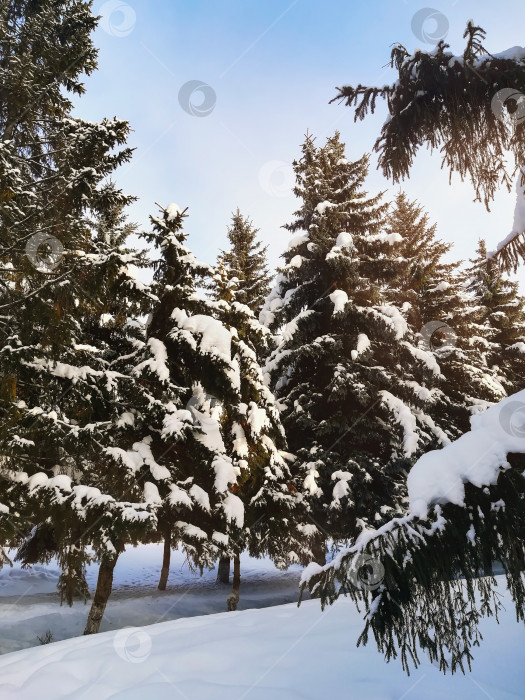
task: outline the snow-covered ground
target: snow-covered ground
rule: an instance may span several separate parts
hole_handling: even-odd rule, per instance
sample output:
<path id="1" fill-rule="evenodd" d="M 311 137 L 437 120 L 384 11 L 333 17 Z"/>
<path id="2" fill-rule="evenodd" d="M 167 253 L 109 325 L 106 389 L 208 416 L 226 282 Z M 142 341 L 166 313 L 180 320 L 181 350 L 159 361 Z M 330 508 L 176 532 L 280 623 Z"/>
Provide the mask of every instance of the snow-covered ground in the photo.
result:
<path id="1" fill-rule="evenodd" d="M 115 571 L 113 591 L 101 627 L 102 631 L 119 629 L 125 626 L 142 626 L 175 619 L 225 611 L 230 587 L 215 584 L 216 571 L 205 571 L 203 576 L 190 570 L 182 553 L 173 552 L 168 587 L 165 592 L 157 591 L 162 555 L 162 545 L 144 545 L 128 549 L 119 559 Z M 38 638 L 50 631 L 55 641 L 82 635 L 89 609 L 89 604 L 75 603 L 72 608 L 60 606 L 56 589 L 59 573 L 56 563 L 45 566 L 40 565 L 24 570 L 17 565 L 0 569 L 0 654 L 39 645 Z M 241 569 L 242 579 L 239 609 L 257 608 L 297 601 L 301 567 L 295 566 L 281 573 L 268 560 L 255 560 L 243 555 Z M 95 589 L 98 566 L 88 568 L 87 578 L 91 592 Z"/>
<path id="2" fill-rule="evenodd" d="M 6 655 L 0 658 L 0 698 L 8 700 L 58 700 L 62 699 L 163 700 L 178 698 L 189 700 L 318 700 L 405 700 L 515 700 L 525 696 L 525 674 L 523 663 L 525 628 L 515 622 L 509 597 L 505 593 L 506 609 L 499 626 L 494 620 L 486 620 L 483 626 L 485 641 L 476 651 L 472 674 L 446 677 L 425 659 L 421 667 L 408 678 L 397 663 L 386 664 L 373 645 L 357 649 L 355 643 L 363 622 L 352 601 L 343 599 L 321 613 L 318 601 L 307 601 L 298 609 L 294 604 L 175 620 L 141 628 L 132 628 L 59 642 Z"/>
<path id="3" fill-rule="evenodd" d="M 307 601 L 298 609 L 296 605 L 300 566 L 280 573 L 268 561 L 243 558 L 240 612 L 223 613 L 229 588 L 216 585 L 214 570 L 201 577 L 191 572 L 179 552 L 173 555 L 168 591 L 156 592 L 161 560 L 161 546 L 150 545 L 128 550 L 116 566 L 114 591 L 101 629 L 108 631 L 89 638 L 81 636 L 89 608 L 82 604 L 59 607 L 55 589 L 59 571 L 53 564 L 22 570 L 18 567 L 0 569 L 0 649 L 5 655 L 0 658 L 0 698 L 8 700 L 49 700 L 90 698 L 120 700 L 180 698 L 192 700 L 251 699 L 311 699 L 430 700 L 446 698 L 507 700 L 525 697 L 525 673 L 522 660 L 525 643 L 525 628 L 515 622 L 512 603 L 505 592 L 506 609 L 499 625 L 493 620 L 484 621 L 484 643 L 476 650 L 472 674 L 445 677 L 424 658 L 422 667 L 407 678 L 398 663 L 386 664 L 372 641 L 366 648 L 355 647 L 363 619 L 352 602 L 343 599 L 322 613 L 318 601 Z M 51 630 L 55 643 L 39 647 L 37 637 Z M 94 589 L 97 571 L 95 565 L 88 570 L 89 588 Z"/>

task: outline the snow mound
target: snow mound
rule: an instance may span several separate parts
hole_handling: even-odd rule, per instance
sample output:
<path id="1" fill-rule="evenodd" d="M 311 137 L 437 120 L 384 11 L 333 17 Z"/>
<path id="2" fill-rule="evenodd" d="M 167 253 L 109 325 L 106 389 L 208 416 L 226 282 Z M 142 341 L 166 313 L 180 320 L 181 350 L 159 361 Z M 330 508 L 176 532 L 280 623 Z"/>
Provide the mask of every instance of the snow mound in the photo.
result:
<path id="1" fill-rule="evenodd" d="M 434 450 L 423 455 L 413 467 L 408 476 L 407 482 L 409 493 L 411 514 L 425 519 L 430 505 L 440 503 L 464 504 L 465 489 L 464 484 L 468 482 L 477 487 L 489 486 L 496 483 L 500 470 L 508 468 L 507 454 L 512 452 L 525 453 L 525 389 L 503 400 L 483 413 L 471 417 L 471 430 L 440 450 Z"/>
<path id="2" fill-rule="evenodd" d="M 175 203 L 172 203 L 167 206 L 165 211 L 166 211 L 168 221 L 170 222 L 175 220 L 178 215 L 182 211 L 179 206 Z"/>
<path id="3" fill-rule="evenodd" d="M 355 643 L 362 626 L 361 615 L 350 600 L 342 599 L 322 613 L 318 601 L 307 601 L 299 608 L 294 604 L 172 621 L 145 627 L 134 627 L 55 643 L 6 655 L 0 659 L 0 697 L 12 700 L 77 700 L 89 698 L 100 700 L 171 700 L 175 698 L 226 700 L 245 698 L 252 700 L 318 700 L 322 698 L 362 700 L 380 700 L 407 696 L 417 683 L 417 700 L 477 700 L 485 696 L 506 700 L 522 696 L 523 682 L 521 651 L 525 643 L 525 628 L 514 623 L 510 604 L 499 627 L 493 618 L 483 622 L 484 643 L 476 650 L 472 674 L 447 677 L 423 658 L 421 668 L 407 678 L 399 663 L 386 664 L 373 645 L 357 648 Z"/>
<path id="4" fill-rule="evenodd" d="M 333 315 L 344 312 L 345 307 L 348 300 L 348 296 L 344 290 L 337 289 L 337 290 L 330 294 L 329 297 L 334 305 Z"/>

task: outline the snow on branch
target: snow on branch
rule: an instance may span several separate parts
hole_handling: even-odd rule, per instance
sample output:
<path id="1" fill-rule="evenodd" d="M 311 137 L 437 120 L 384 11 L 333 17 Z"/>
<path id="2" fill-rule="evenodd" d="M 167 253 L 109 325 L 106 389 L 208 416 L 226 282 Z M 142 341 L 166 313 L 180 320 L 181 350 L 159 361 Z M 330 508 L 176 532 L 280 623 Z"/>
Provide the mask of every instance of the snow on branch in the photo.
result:
<path id="1" fill-rule="evenodd" d="M 353 546 L 343 549 L 333 561 L 322 567 L 313 563 L 304 571 L 301 580 L 303 586 L 307 585 L 313 577 L 340 568 L 344 562 L 364 551 L 369 544 L 400 528 L 414 526 L 420 521 L 426 519 L 432 506 L 450 503 L 465 506 L 465 484 L 469 483 L 481 489 L 496 484 L 500 473 L 510 467 L 506 457 L 510 453 L 525 453 L 525 389 L 491 407 L 483 413 L 471 417 L 471 430 L 441 449 L 431 451 L 423 455 L 412 468 L 407 479 L 409 499 L 409 511 L 405 516 L 391 520 L 379 529 L 368 529 L 362 532 Z"/>
<path id="2" fill-rule="evenodd" d="M 471 430 L 440 450 L 428 452 L 420 458 L 409 473 L 407 481 L 410 503 L 410 513 L 421 518 L 427 517 L 429 506 L 436 504 L 453 503 L 460 506 L 464 505 L 466 482 L 480 488 L 496 484 L 500 470 L 508 468 L 507 453 L 525 453 L 525 389 L 503 400 L 483 413 L 471 417 Z"/>
<path id="3" fill-rule="evenodd" d="M 449 45 L 441 40 L 432 53 L 417 49 L 412 54 L 402 45 L 396 44 L 391 53 L 391 66 L 397 70 L 398 78 L 393 84 L 375 87 L 361 85 L 338 88 L 338 95 L 331 101 L 343 101 L 348 106 L 355 107 L 355 119 L 364 119 L 369 112 L 374 113 L 378 96 L 387 101 L 389 114 L 373 147 L 379 155 L 378 164 L 386 177 L 398 182 L 408 177 L 416 154 L 422 146 L 438 150 L 443 154 L 443 166 L 464 178 L 469 176 L 476 194 L 476 200 L 483 201 L 488 208 L 500 184 L 511 187 L 512 175 L 508 169 L 505 153 L 510 151 L 514 158 L 514 173 L 525 161 L 525 48 L 516 46 L 497 54 L 490 54 L 482 44 L 486 34 L 482 28 L 469 21 L 464 36 L 467 40 L 463 54 L 458 56 L 449 51 Z"/>
<path id="4" fill-rule="evenodd" d="M 404 453 L 406 457 L 410 457 L 417 449 L 419 440 L 417 432 L 417 425 L 416 418 L 411 408 L 398 398 L 394 396 L 388 391 L 381 391 L 380 393 L 383 401 L 393 413 L 396 421 L 403 429 L 404 436 L 403 443 Z"/>
<path id="5" fill-rule="evenodd" d="M 525 231 L 525 166 L 522 166 L 520 174 L 517 179 L 516 184 L 516 202 L 512 229 L 508 236 L 498 243 L 496 249 L 487 253 L 487 260 L 498 259 L 502 262 L 504 269 L 509 270 L 513 269 L 516 273 L 519 264 L 525 257 L 525 241 L 524 237 Z"/>

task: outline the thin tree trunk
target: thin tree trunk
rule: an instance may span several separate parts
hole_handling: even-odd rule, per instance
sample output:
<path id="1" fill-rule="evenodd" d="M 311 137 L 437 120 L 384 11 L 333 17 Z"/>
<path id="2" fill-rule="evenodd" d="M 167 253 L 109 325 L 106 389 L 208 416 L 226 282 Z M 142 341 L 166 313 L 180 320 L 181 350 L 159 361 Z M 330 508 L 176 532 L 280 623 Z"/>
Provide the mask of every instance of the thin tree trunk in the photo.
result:
<path id="1" fill-rule="evenodd" d="M 7 121 L 3 135 L 1 140 L 3 141 L 11 139 L 13 135 L 16 124 L 16 114 L 8 113 Z M 11 112 L 11 110 L 8 111 Z"/>
<path id="2" fill-rule="evenodd" d="M 84 635 L 98 633 L 108 600 L 111 595 L 114 569 L 118 559 L 118 554 L 113 557 L 104 559 L 101 561 L 98 574 L 96 590 L 93 599 L 84 632 Z"/>
<path id="3" fill-rule="evenodd" d="M 311 547 L 314 560 L 319 565 L 323 566 L 326 564 L 326 560 L 327 550 L 326 542 L 323 538 L 323 540 L 315 540 Z"/>
<path id="4" fill-rule="evenodd" d="M 230 566 L 231 562 L 229 557 L 220 557 L 218 565 L 217 575 L 216 582 L 223 584 L 229 584 L 230 570 Z"/>
<path id="5" fill-rule="evenodd" d="M 493 562 L 491 561 L 485 561 L 484 564 L 484 569 L 483 576 L 488 577 L 494 576 L 493 571 Z"/>
<path id="6" fill-rule="evenodd" d="M 232 592 L 227 601 L 227 607 L 228 611 L 236 611 L 239 600 L 239 595 L 241 579 L 240 568 L 240 555 L 236 554 L 233 561 L 234 561 L 233 578 Z"/>
<path id="7" fill-rule="evenodd" d="M 169 530 L 166 535 L 164 540 L 163 559 L 161 573 L 158 586 L 158 590 L 165 591 L 169 575 L 170 564 L 171 554 L 171 530 Z"/>

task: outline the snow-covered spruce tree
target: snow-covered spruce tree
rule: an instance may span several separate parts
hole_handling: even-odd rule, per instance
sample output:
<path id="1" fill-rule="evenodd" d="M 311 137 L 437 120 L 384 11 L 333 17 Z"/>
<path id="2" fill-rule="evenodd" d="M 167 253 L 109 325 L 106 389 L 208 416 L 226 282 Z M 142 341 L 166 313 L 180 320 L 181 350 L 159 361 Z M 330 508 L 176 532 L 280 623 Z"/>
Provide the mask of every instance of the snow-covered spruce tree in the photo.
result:
<path id="1" fill-rule="evenodd" d="M 55 554 L 63 568 L 59 586 L 63 599 L 70 603 L 75 595 L 87 593 L 83 573 L 87 561 L 86 546 L 90 544 L 100 565 L 97 586 L 88 620 L 87 632 L 97 632 L 111 588 L 112 572 L 118 556 L 127 544 L 145 540 L 157 527 L 154 503 L 149 502 L 138 465 L 135 470 L 121 468 L 112 456 L 118 445 L 126 445 L 133 415 L 127 402 L 132 380 L 129 364 L 140 338 L 140 325 L 131 320 L 144 309 L 147 299 L 142 286 L 135 278 L 134 267 L 141 264 L 140 257 L 121 246 L 129 228 L 121 223 L 121 216 L 100 218 L 92 230 L 88 254 L 79 256 L 87 263 L 82 275 L 75 275 L 74 302 L 63 311 L 63 327 L 72 334 L 56 359 L 42 351 L 31 357 L 22 343 L 19 391 L 14 405 L 19 414 L 7 428 L 10 473 L 4 473 L 10 496 L 17 507 L 18 521 L 34 527 L 22 543 L 17 557 L 25 564 L 46 560 Z"/>
<path id="2" fill-rule="evenodd" d="M 171 548 L 180 544 L 195 567 L 212 566 L 222 551 L 230 557 L 233 552 L 230 540 L 243 524 L 243 504 L 229 488 L 237 479 L 236 469 L 226 451 L 221 432 L 224 412 L 228 406 L 239 402 L 239 371 L 237 362 L 232 356 L 232 334 L 215 316 L 215 305 L 197 293 L 197 288 L 206 284 L 209 267 L 198 262 L 185 244 L 186 238 L 183 228 L 185 213 L 172 204 L 157 217 L 152 217 L 153 230 L 145 238 L 160 251 L 160 258 L 155 264 L 155 278 L 152 288 L 155 297 L 147 324 L 145 342 L 134 357 L 135 396 L 132 402 L 135 416 L 129 449 L 114 455 L 125 464 L 132 464 L 143 455 L 150 467 L 147 479 L 149 498 L 158 505 L 159 527 L 153 538 L 165 540 L 164 557 L 159 588 L 164 589 L 168 578 Z"/>
<path id="3" fill-rule="evenodd" d="M 424 649 L 445 668 L 449 651 L 452 669 L 470 655 L 472 646 L 478 642 L 477 620 L 498 608 L 490 578 L 475 578 L 496 560 L 502 561 L 519 620 L 524 620 L 523 571 L 525 556 L 523 457 L 523 408 L 525 396 L 521 391 L 473 418 L 473 430 L 442 452 L 424 455 L 413 483 L 418 504 L 407 518 L 394 520 L 374 535 L 362 538 L 346 560 L 322 572 L 311 570 L 306 578 L 326 602 L 339 594 L 335 582 L 344 580 L 349 571 L 359 565 L 358 552 L 367 551 L 380 557 L 385 570 L 384 584 L 371 602 L 363 642 L 370 627 L 380 648 L 390 657 L 400 652 L 405 665 L 410 654 L 417 664 L 417 645 Z M 469 174 L 478 195 L 490 202 L 500 177 L 507 177 L 501 155 L 508 147 L 514 151 L 516 165 L 523 163 L 525 125 L 512 118 L 519 100 L 508 100 L 499 90 L 525 91 L 525 52 L 517 47 L 492 56 L 481 47 L 482 31 L 469 23 L 467 49 L 462 57 L 453 56 L 442 43 L 432 55 L 418 51 L 411 57 L 403 47 L 396 47 L 391 58 L 401 74 L 397 83 L 388 88 L 342 88 L 340 96 L 357 105 L 356 117 L 364 117 L 379 95 L 387 97 L 390 115 L 376 144 L 385 173 L 396 179 L 408 175 L 416 149 L 425 143 L 435 147 L 443 145 L 447 164 L 461 175 Z M 500 245 L 494 257 L 504 269 L 514 268 L 523 257 L 523 179 L 517 183 L 518 196 L 513 231 Z M 361 597 L 354 587 L 346 588 L 355 597 Z"/>
<path id="4" fill-rule="evenodd" d="M 106 176 L 114 169 L 116 160 L 124 161 L 130 154 L 126 151 L 117 152 L 110 160 L 104 146 L 114 147 L 125 140 L 127 125 L 119 121 L 90 125 L 70 118 L 72 106 L 68 93 L 82 94 L 84 90 L 80 77 L 95 70 L 97 53 L 89 37 L 96 24 L 88 2 L 12 0 L 1 4 L 0 11 L 0 79 L 1 89 L 0 112 L 0 164 L 1 266 L 6 278 L 2 293 L 19 291 L 21 296 L 33 293 L 42 285 L 55 286 L 56 275 L 52 267 L 60 255 L 54 248 L 37 276 L 33 263 L 46 261 L 45 243 L 54 243 L 52 236 L 56 236 L 64 248 L 82 248 L 78 244 L 83 232 L 78 220 L 79 205 L 98 181 L 104 167 Z M 19 289 L 21 279 L 38 282 L 38 287 Z M 70 265 L 60 271 L 67 276 Z M 32 260 L 26 254 L 27 243 Z M 108 134 L 99 133 L 106 127 Z M 94 152 L 100 148 L 100 157 Z"/>
<path id="5" fill-rule="evenodd" d="M 1 540 L 16 545 L 24 539 L 22 557 L 57 555 L 64 567 L 60 590 L 69 602 L 76 591 L 87 592 L 82 576 L 84 535 L 106 510 L 108 520 L 128 507 L 99 492 L 92 465 L 103 461 L 100 450 L 119 411 L 119 376 L 112 366 L 121 345 L 129 345 L 124 321 L 131 314 L 134 294 L 139 291 L 127 268 L 137 257 L 121 249 L 120 211 L 131 200 L 107 181 L 117 166 L 130 158 L 131 150 L 123 147 L 129 130 L 128 123 L 115 119 L 94 123 L 71 118 L 72 105 L 66 93 L 82 94 L 81 74 L 89 74 L 96 66 L 96 53 L 89 36 L 96 23 L 88 2 L 17 2 L 4 2 L 0 10 L 0 66 L 2 81 L 0 171 L 1 305 L 3 341 L 0 354 L 2 490 L 5 500 Z M 118 308 L 118 322 L 110 333 L 104 329 L 104 317 Z M 49 542 L 49 547 L 35 546 L 35 542 Z"/>
<path id="6" fill-rule="evenodd" d="M 28 501 L 29 517 L 34 523 L 38 513 L 42 513 L 44 530 L 51 530 L 59 560 L 69 552 L 76 560 L 83 545 L 91 544 L 102 559 L 105 555 L 104 542 L 109 541 L 113 526 L 123 529 L 122 543 L 133 540 L 133 509 L 128 502 L 143 503 L 141 485 L 135 483 L 132 475 L 116 471 L 110 455 L 104 451 L 127 440 L 122 434 L 130 420 L 130 410 L 125 401 L 132 380 L 128 359 L 136 350 L 136 344 L 141 336 L 140 324 L 133 321 L 145 308 L 149 296 L 136 278 L 136 268 L 142 264 L 141 257 L 122 246 L 129 227 L 121 224 L 121 215 L 100 218 L 92 230 L 88 254 L 80 256 L 88 262 L 85 270 L 75 278 L 73 303 L 64 310 L 64 327 L 72 333 L 70 343 L 61 348 L 56 360 L 43 354 L 23 363 L 24 377 L 32 378 L 34 387 L 31 392 L 22 385 L 17 406 L 21 415 L 11 429 L 19 436 L 27 435 L 34 444 L 21 443 L 14 455 L 23 462 L 34 460 L 38 478 L 30 479 Z M 61 585 L 65 596 L 70 602 L 76 575 L 76 570 L 65 562 Z M 19 554 L 22 561 L 29 564 L 28 549 L 33 538 L 41 539 L 38 526 Z M 102 509 L 96 507 L 90 517 L 85 512 L 87 507 L 103 505 L 108 502 L 107 522 L 100 518 Z M 38 556 L 46 556 L 41 547 L 36 549 Z M 40 453 L 48 444 L 50 453 Z M 27 404 L 21 412 L 20 399 Z"/>
<path id="7" fill-rule="evenodd" d="M 433 422 L 424 410 L 432 398 L 431 390 L 441 371 L 433 354 L 417 347 L 402 310 L 388 301 L 384 287 L 392 274 L 391 249 L 400 236 L 383 232 L 387 205 L 381 203 L 381 195 L 369 198 L 362 188 L 369 167 L 366 155 L 354 163 L 347 160 L 338 133 L 318 149 L 311 136 L 306 136 L 302 158 L 294 164 L 297 180 L 295 191 L 301 203 L 294 222 L 286 227 L 295 234 L 284 257 L 285 263 L 261 314 L 261 321 L 280 333 L 282 341 L 266 365 L 276 397 L 283 406 L 282 418 L 291 451 L 296 454 L 304 470 L 304 485 L 310 495 L 311 518 L 322 527 L 326 538 L 341 540 L 357 537 L 362 530 L 379 524 L 403 509 L 406 473 L 416 455 L 435 439 L 448 441 L 442 429 Z"/>
<path id="8" fill-rule="evenodd" d="M 506 396 L 497 368 L 487 362 L 485 329 L 478 323 L 478 311 L 465 287 L 465 276 L 458 271 L 460 263 L 443 260 L 452 246 L 436 238 L 436 225 L 429 225 L 428 216 L 418 203 L 409 201 L 404 193 L 400 192 L 395 199 L 393 208 L 389 214 L 387 230 L 390 235 L 395 235 L 399 238 L 392 246 L 392 257 L 396 266 L 395 274 L 387 290 L 389 300 L 398 306 L 407 305 L 407 319 L 412 331 L 420 336 L 419 346 L 433 349 L 441 370 L 440 380 L 433 392 L 433 399 L 428 411 L 433 420 L 444 426 L 449 437 L 454 439 L 469 429 L 471 414 Z"/>
<path id="9" fill-rule="evenodd" d="M 266 248 L 259 250 L 261 244 L 255 242 L 256 231 L 248 220 L 242 217 L 238 208 L 232 219 L 232 224 L 227 231 L 231 246 L 229 252 L 223 252 L 219 255 L 215 272 L 209 286 L 212 298 L 221 303 L 217 306 L 220 316 L 227 322 L 231 320 L 231 305 L 234 300 L 238 309 L 245 307 L 254 318 L 250 318 L 251 329 L 254 327 L 255 316 L 259 311 L 263 301 L 269 291 L 268 276 L 265 259 Z M 253 349 L 257 361 L 261 362 L 274 346 L 272 333 L 265 327 L 259 324 L 257 333 L 251 332 L 251 342 L 255 343 Z M 229 557 L 224 556 L 219 559 L 217 567 L 217 583 L 229 584 L 231 562 Z M 243 326 L 247 326 L 248 318 L 241 317 Z M 235 568 L 240 567 L 236 557 Z M 261 293 L 253 296 L 257 290 Z"/>
<path id="10" fill-rule="evenodd" d="M 229 280 L 235 278 L 235 298 L 237 302 L 245 305 L 257 316 L 270 289 L 271 276 L 268 271 L 266 256 L 267 246 L 263 248 L 257 238 L 259 230 L 254 228 L 253 224 L 248 217 L 244 217 L 238 208 L 232 215 L 232 220 L 227 232 L 230 245 L 228 251 L 222 251 L 218 258 L 218 265 Z M 254 349 L 259 360 L 267 355 L 273 347 L 270 334 L 259 334 L 252 337 L 255 344 Z M 225 584 L 229 583 L 230 562 L 228 558 L 223 558 L 218 562 L 217 581 Z M 217 299 L 224 299 L 224 283 L 211 285 L 212 294 Z"/>
<path id="11" fill-rule="evenodd" d="M 370 631 L 387 660 L 400 656 L 404 669 L 419 665 L 421 650 L 445 672 L 468 668 L 482 637 L 479 627 L 482 618 L 497 614 L 502 605 L 496 582 L 490 574 L 493 562 L 498 560 L 506 575 L 506 582 L 516 607 L 517 622 L 525 623 L 525 589 L 523 575 L 525 544 L 525 499 L 523 411 L 525 392 L 521 391 L 473 418 L 471 430 L 443 449 L 426 453 L 413 468 L 408 479 L 409 507 L 403 517 L 393 519 L 377 530 L 363 533 L 353 546 L 341 552 L 337 558 L 323 569 L 313 564 L 304 572 L 303 583 L 319 596 L 323 605 L 330 604 L 343 593 L 366 605 L 365 627 L 357 643 L 367 644 Z M 365 565 L 373 568 L 375 577 L 370 577 Z"/>
<path id="12" fill-rule="evenodd" d="M 408 302 L 407 320 L 414 329 L 420 329 L 434 312 L 434 307 L 426 308 L 426 298 L 433 299 L 424 295 L 426 290 L 433 287 L 438 270 L 448 277 L 452 276 L 455 265 L 444 267 L 442 257 L 450 251 L 452 245 L 444 242 L 436 237 L 436 224 L 430 224 L 428 215 L 419 203 L 410 200 L 401 189 L 395 197 L 387 218 L 385 231 L 395 237 L 396 241 L 392 246 L 392 257 L 395 263 L 395 280 L 386 293 L 396 304 Z"/>
<path id="13" fill-rule="evenodd" d="M 396 68 L 399 75 L 394 84 L 381 87 L 347 86 L 338 89 L 338 95 L 331 101 L 342 100 L 349 106 L 355 105 L 355 118 L 364 119 L 369 111 L 374 112 L 378 96 L 387 99 L 389 115 L 374 146 L 379 155 L 379 164 L 386 177 L 398 182 L 408 176 L 417 150 L 426 145 L 443 153 L 443 163 L 451 171 L 470 178 L 478 200 L 483 200 L 487 208 L 501 182 L 510 190 L 513 172 L 509 172 L 505 153 L 510 151 L 514 158 L 514 173 L 518 172 L 516 213 L 512 232 L 498 245 L 494 253 L 506 270 L 514 269 L 525 256 L 525 172 L 525 121 L 522 117 L 525 107 L 525 47 L 512 47 L 500 53 L 491 54 L 483 46 L 485 31 L 469 20 L 464 36 L 467 40 L 463 54 L 455 57 L 442 40 L 431 53 L 418 49 L 412 55 L 398 43 L 391 52 L 391 66 Z"/>
<path id="14" fill-rule="evenodd" d="M 24 139 L 30 135 L 37 136 L 50 124 L 67 115 L 72 107 L 67 93 L 82 94 L 85 90 L 79 78 L 83 73 L 89 75 L 97 66 L 97 53 L 90 36 L 96 25 L 96 19 L 91 12 L 92 3 L 85 0 L 4 0 L 0 8 L 1 44 L 2 99 L 0 105 L 1 140 L 5 144 L 25 148 L 34 159 L 34 166 L 37 172 L 43 167 L 38 164 L 47 147 L 40 139 L 33 143 Z"/>
<path id="15" fill-rule="evenodd" d="M 487 364 L 491 367 L 497 367 L 508 394 L 524 389 L 525 381 L 525 301 L 519 293 L 517 281 L 510 280 L 494 259 L 487 259 L 486 243 L 480 239 L 477 251 L 477 257 L 471 261 L 472 265 L 467 272 L 469 281 L 468 289 L 474 296 L 477 314 L 477 321 L 487 342 L 485 353 Z"/>
<path id="16" fill-rule="evenodd" d="M 238 281 L 226 267 L 219 265 L 214 276 L 218 315 L 232 333 L 232 356 L 239 369 L 240 387 L 238 404 L 226 406 L 223 431 L 227 451 L 232 457 L 238 478 L 232 489 L 244 504 L 244 526 L 235 543 L 233 590 L 228 602 L 228 609 L 235 610 L 238 602 L 240 582 L 240 554 L 245 549 L 254 557 L 269 556 L 278 568 L 283 569 L 294 563 L 307 563 L 312 557 L 310 543 L 316 530 L 314 525 L 306 520 L 306 503 L 301 491 L 302 484 L 295 471 L 297 465 L 292 454 L 283 451 L 286 446 L 285 436 L 274 396 L 265 384 L 257 350 L 266 347 L 272 339 L 270 331 L 259 323 L 250 308 L 237 300 Z"/>
<path id="17" fill-rule="evenodd" d="M 270 291 L 271 277 L 268 270 L 266 256 L 267 246 L 263 247 L 257 236 L 259 229 L 254 228 L 253 224 L 249 218 L 242 215 L 238 207 L 236 212 L 232 214 L 232 220 L 227 232 L 230 248 L 226 251 L 222 251 L 219 257 L 225 267 L 230 271 L 232 276 L 237 278 L 236 301 L 249 307 L 254 314 L 258 314 L 266 297 Z"/>

